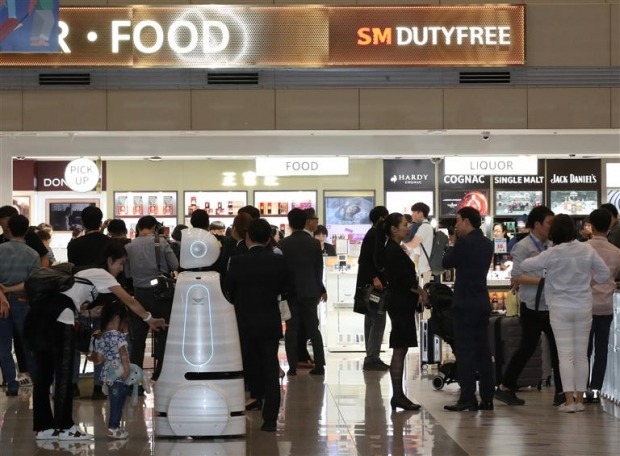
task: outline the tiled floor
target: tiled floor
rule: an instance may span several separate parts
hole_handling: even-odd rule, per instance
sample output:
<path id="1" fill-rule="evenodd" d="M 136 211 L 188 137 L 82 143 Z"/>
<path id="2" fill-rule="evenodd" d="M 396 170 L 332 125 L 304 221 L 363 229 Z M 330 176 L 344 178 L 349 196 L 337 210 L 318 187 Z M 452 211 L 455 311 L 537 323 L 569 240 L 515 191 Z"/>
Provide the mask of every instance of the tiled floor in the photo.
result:
<path id="1" fill-rule="evenodd" d="M 497 456 L 520 455 L 617 455 L 620 448 L 620 424 L 617 407 L 607 401 L 597 405 L 589 405 L 584 413 L 562 415 L 552 407 L 552 389 L 526 391 L 521 396 L 528 402 L 522 407 L 509 407 L 497 402 L 494 412 L 445 413 L 442 406 L 456 400 L 459 386 L 452 384 L 437 392 L 432 388 L 430 376 L 420 375 L 417 353 L 409 354 L 407 381 L 408 396 L 424 405 L 420 412 L 393 412 L 388 408 L 391 389 L 389 374 L 378 372 L 365 373 L 361 369 L 361 353 L 329 353 L 326 378 L 313 377 L 300 370 L 298 376 L 284 381 L 282 405 L 277 434 L 259 431 L 262 422 L 259 412 L 249 412 L 247 416 L 247 434 L 244 439 L 226 440 L 163 440 L 154 438 L 152 430 L 152 396 L 141 399 L 137 407 L 126 406 L 124 417 L 131 438 L 124 442 L 110 441 L 105 438 L 106 401 L 76 400 L 74 418 L 97 437 L 92 442 L 63 444 L 57 442 L 35 443 L 31 429 L 30 390 L 23 389 L 18 398 L 7 398 L 0 393 L 0 456 L 61 455 L 183 455 L 192 456 L 215 455 L 306 456 L 329 455 L 492 455 Z M 88 392 L 90 379 L 83 379 L 81 387 Z"/>

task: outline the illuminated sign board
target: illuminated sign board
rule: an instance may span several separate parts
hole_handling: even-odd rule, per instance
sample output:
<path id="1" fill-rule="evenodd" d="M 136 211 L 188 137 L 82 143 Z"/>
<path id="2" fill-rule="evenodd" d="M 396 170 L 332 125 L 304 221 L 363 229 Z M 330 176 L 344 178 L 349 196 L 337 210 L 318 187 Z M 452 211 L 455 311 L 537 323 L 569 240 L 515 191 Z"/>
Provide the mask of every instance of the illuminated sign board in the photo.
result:
<path id="1" fill-rule="evenodd" d="M 538 159 L 534 156 L 499 156 L 495 157 L 489 156 L 479 156 L 475 157 L 463 156 L 458 156 L 454 157 L 445 157 L 444 172 L 447 175 L 455 174 L 460 175 L 536 175 L 538 172 Z"/>
<path id="2" fill-rule="evenodd" d="M 160 7 L 141 6 L 119 7 L 72 7 L 60 8 L 58 44 L 62 52 L 54 54 L 36 54 L 0 53 L 0 67 L 68 67 L 203 68 L 237 68 L 387 66 L 523 65 L 525 61 L 525 5 L 487 5 L 356 7 L 306 6 L 284 6 L 280 7 L 204 5 Z"/>
<path id="3" fill-rule="evenodd" d="M 316 176 L 339 175 L 349 175 L 349 157 L 291 157 L 279 156 L 277 157 L 257 157 L 255 162 L 256 166 L 256 174 L 259 176 Z"/>

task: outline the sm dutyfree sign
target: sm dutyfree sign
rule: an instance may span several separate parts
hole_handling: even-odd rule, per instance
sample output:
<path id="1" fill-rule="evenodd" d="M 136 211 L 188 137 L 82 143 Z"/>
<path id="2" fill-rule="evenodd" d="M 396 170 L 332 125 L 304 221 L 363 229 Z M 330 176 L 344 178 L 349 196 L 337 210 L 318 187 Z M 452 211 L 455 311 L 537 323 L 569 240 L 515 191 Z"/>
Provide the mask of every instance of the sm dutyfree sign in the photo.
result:
<path id="1" fill-rule="evenodd" d="M 58 26 L 58 53 L 14 53 L 0 46 L 0 67 L 231 68 L 298 68 L 412 66 L 494 66 L 521 65 L 525 63 L 525 5 L 489 5 L 354 7 L 322 6 L 237 6 L 215 5 L 101 7 L 60 7 Z"/>

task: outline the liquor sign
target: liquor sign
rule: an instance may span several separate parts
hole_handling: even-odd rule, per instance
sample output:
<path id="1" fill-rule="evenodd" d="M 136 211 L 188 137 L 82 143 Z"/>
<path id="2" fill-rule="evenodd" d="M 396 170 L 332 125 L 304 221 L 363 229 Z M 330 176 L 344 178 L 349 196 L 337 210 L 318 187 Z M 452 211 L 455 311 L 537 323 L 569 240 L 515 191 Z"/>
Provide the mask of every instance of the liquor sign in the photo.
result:
<path id="1" fill-rule="evenodd" d="M 0 54 L 0 67 L 100 67 L 235 68 L 288 67 L 313 68 L 363 66 L 494 66 L 523 65 L 525 61 L 525 5 L 497 5 L 404 6 L 369 7 L 295 6 L 270 7 L 256 6 L 197 5 L 164 7 L 139 6 L 117 7 L 60 7 L 58 43 L 61 54 Z"/>
<path id="2" fill-rule="evenodd" d="M 533 208 L 544 204 L 545 164 L 544 159 L 538 159 L 538 173 L 535 175 L 497 175 L 493 176 L 495 216 L 508 216 L 513 217 L 529 213 Z"/>
<path id="3" fill-rule="evenodd" d="M 440 191 L 440 215 L 447 216 L 455 216 L 459 209 L 467 206 L 473 207 L 479 211 L 482 216 L 488 215 L 490 209 L 489 200 L 489 193 L 491 176 L 480 174 L 473 174 L 467 173 L 466 169 L 462 169 L 462 174 L 447 174 L 446 167 L 450 165 L 444 160 L 441 167 L 439 187 Z"/>
<path id="4" fill-rule="evenodd" d="M 470 157 L 466 156 L 459 156 L 455 157 L 445 157 L 445 174 L 506 175 L 536 175 L 538 172 L 538 159 L 534 156 L 503 156 L 499 157 L 483 156 Z"/>

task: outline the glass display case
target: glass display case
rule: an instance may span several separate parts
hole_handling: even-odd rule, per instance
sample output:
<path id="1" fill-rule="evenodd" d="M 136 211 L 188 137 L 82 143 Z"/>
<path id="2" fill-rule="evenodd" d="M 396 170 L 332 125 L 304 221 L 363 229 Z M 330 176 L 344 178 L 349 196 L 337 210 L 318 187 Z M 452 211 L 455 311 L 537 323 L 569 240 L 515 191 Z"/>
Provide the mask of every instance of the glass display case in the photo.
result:
<path id="1" fill-rule="evenodd" d="M 254 206 L 258 208 L 262 217 L 266 219 L 270 224 L 278 227 L 287 234 L 289 233 L 287 214 L 291 209 L 296 208 L 306 209 L 311 207 L 317 209 L 317 191 L 254 191 Z"/>
<path id="2" fill-rule="evenodd" d="M 140 217 L 147 215 L 154 216 L 159 222 L 163 224 L 165 231 L 171 230 L 177 223 L 177 191 L 119 191 L 114 193 L 114 218 L 120 219 L 124 220 L 127 225 L 129 239 L 135 237 L 136 233 L 136 224 Z"/>
<path id="3" fill-rule="evenodd" d="M 189 226 L 191 214 L 197 209 L 204 209 L 209 215 L 210 222 L 220 221 L 227 227 L 231 226 L 233 220 L 239 209 L 247 204 L 247 191 L 186 191 L 184 194 L 184 212 L 185 224 Z"/>

